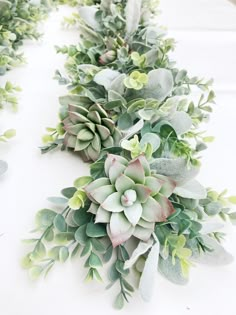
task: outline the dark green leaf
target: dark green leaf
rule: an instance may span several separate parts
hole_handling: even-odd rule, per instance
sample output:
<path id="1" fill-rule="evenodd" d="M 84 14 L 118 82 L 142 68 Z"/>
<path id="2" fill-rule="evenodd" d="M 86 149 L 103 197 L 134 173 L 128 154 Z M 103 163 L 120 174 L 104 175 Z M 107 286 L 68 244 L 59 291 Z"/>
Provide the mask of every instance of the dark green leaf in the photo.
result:
<path id="1" fill-rule="evenodd" d="M 68 187 L 70 188 L 66 188 L 61 191 L 61 194 L 65 197 L 69 199 L 73 197 L 73 196 L 77 190 L 75 187 Z"/>
<path id="2" fill-rule="evenodd" d="M 103 237 L 107 235 L 106 229 L 105 225 L 101 224 L 95 224 L 91 222 L 87 224 L 87 226 L 86 233 L 88 237 L 96 238 L 101 237 Z"/>
<path id="3" fill-rule="evenodd" d="M 76 241 L 77 241 L 82 245 L 86 245 L 86 242 L 88 238 L 86 232 L 87 224 L 86 224 L 82 226 L 77 229 L 74 236 L 75 236 Z"/>
<path id="4" fill-rule="evenodd" d="M 79 226 L 81 226 L 91 221 L 92 214 L 87 212 L 87 206 L 86 208 L 82 208 L 78 210 L 75 211 L 73 215 L 73 219 L 74 223 L 78 225 Z"/>
<path id="5" fill-rule="evenodd" d="M 67 225 L 63 216 L 64 215 L 58 214 L 57 214 L 54 219 L 54 222 L 53 222 L 56 229 L 61 232 L 66 232 L 67 230 Z"/>
<path id="6" fill-rule="evenodd" d="M 89 266 L 92 268 L 102 267 L 102 262 L 100 258 L 95 254 L 93 253 L 92 252 L 89 258 Z"/>

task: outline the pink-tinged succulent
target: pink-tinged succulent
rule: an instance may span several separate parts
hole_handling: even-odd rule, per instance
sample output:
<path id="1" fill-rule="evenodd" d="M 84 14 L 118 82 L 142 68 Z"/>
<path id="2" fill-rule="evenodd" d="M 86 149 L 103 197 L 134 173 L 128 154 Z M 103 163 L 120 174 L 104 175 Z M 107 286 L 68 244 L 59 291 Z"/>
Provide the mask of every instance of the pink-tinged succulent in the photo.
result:
<path id="1" fill-rule="evenodd" d="M 100 178 L 86 186 L 85 190 L 89 199 L 92 201 L 89 211 L 95 215 L 95 223 L 107 223 L 107 231 L 114 247 L 118 246 L 133 236 L 144 241 L 148 240 L 154 230 L 155 223 L 165 221 L 175 210 L 168 198 L 172 193 L 176 185 L 174 181 L 164 176 L 151 173 L 148 161 L 143 155 L 129 162 L 124 158 L 120 156 L 109 154 L 105 162 L 105 171 L 106 177 Z"/>
<path id="2" fill-rule="evenodd" d="M 114 122 L 109 118 L 105 110 L 98 104 L 94 104 L 86 108 L 85 106 L 73 105 L 68 105 L 68 117 L 63 121 L 64 125 L 64 128 L 66 132 L 65 136 L 64 141 L 65 146 L 71 148 L 75 151 L 79 152 L 84 161 L 96 161 L 98 158 L 102 149 L 118 145 L 121 138 L 121 135 L 119 131 L 116 127 Z"/>

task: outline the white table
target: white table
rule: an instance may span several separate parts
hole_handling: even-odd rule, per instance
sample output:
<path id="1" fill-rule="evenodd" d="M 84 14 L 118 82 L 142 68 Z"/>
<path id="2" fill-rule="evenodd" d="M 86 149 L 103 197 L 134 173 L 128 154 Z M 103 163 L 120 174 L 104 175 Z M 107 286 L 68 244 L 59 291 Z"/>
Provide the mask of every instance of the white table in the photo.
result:
<path id="1" fill-rule="evenodd" d="M 61 17 L 69 12 L 65 7 L 58 12 L 53 13 L 45 25 L 45 35 L 41 42 L 27 43 L 24 50 L 29 64 L 11 72 L 7 77 L 24 88 L 21 94 L 18 114 L 5 111 L 1 114 L 0 123 L 2 129 L 16 127 L 18 136 L 8 144 L 1 147 L 2 157 L 9 161 L 9 170 L 0 180 L 1 215 L 0 230 L 3 234 L 0 240 L 1 257 L 0 264 L 0 315 L 39 315 L 44 314 L 67 315 L 85 314 L 118 314 L 111 308 L 112 300 L 116 291 L 104 291 L 105 286 L 94 283 L 88 285 L 83 283 L 85 272 L 79 259 L 54 268 L 46 280 L 32 283 L 18 264 L 25 250 L 20 240 L 29 236 L 26 232 L 32 228 L 35 212 L 41 208 L 49 206 L 45 198 L 58 194 L 61 188 L 71 185 L 75 177 L 87 174 L 89 168 L 76 157 L 66 152 L 60 153 L 52 153 L 42 156 L 37 148 L 41 143 L 41 137 L 46 126 L 54 126 L 57 121 L 58 102 L 57 97 L 64 94 L 66 89 L 52 80 L 55 69 L 63 69 L 64 57 L 55 54 L 54 45 L 74 43 L 78 40 L 78 32 L 62 30 L 60 26 Z M 216 135 L 216 140 L 203 155 L 203 166 L 199 179 L 205 184 L 221 190 L 228 186 L 230 194 L 236 194 L 235 178 L 236 172 L 235 160 L 236 108 L 236 60 L 236 7 L 224 0 L 177 0 L 162 0 L 163 15 L 160 21 L 170 27 L 170 34 L 176 38 L 178 45 L 174 56 L 180 67 L 186 67 L 193 75 L 215 77 L 218 104 L 210 122 L 206 127 L 210 135 Z M 122 314 L 140 314 L 182 315 L 186 314 L 201 315 L 235 315 L 236 263 L 229 266 L 218 268 L 199 266 L 191 270 L 191 280 L 188 286 L 180 287 L 173 285 L 157 274 L 157 285 L 154 298 L 150 304 L 144 304 L 136 294 Z M 225 246 L 236 258 L 236 228 L 229 228 Z"/>

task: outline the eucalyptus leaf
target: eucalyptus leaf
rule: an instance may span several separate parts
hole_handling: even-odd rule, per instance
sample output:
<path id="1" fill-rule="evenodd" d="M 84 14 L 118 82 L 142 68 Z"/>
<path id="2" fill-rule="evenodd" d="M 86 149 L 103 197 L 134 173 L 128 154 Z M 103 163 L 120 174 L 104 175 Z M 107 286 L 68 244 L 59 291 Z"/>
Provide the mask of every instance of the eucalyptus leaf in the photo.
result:
<path id="1" fill-rule="evenodd" d="M 171 119 L 168 120 L 169 122 L 175 130 L 178 135 L 181 135 L 189 131 L 192 126 L 192 120 L 190 116 L 185 112 L 181 111 L 177 111 L 171 118 Z"/>
<path id="2" fill-rule="evenodd" d="M 149 72 L 148 77 L 148 82 L 144 89 L 143 88 L 142 93 L 143 97 L 148 98 L 153 98 L 159 100 L 163 100 L 168 96 L 170 95 L 173 88 L 174 83 L 173 78 L 171 71 L 163 68 L 158 68 L 160 69 L 153 70 Z"/>
<path id="3" fill-rule="evenodd" d="M 95 82 L 100 85 L 104 86 L 106 90 L 109 90 L 111 87 L 112 81 L 120 75 L 121 74 L 117 71 L 109 69 L 103 69 L 94 76 L 94 82 Z"/>

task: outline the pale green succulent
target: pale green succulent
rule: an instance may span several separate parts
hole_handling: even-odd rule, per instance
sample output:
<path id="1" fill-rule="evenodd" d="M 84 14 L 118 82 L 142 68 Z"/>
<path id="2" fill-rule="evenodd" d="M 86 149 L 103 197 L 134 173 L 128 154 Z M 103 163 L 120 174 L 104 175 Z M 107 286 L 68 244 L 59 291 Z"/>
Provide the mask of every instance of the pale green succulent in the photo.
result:
<path id="1" fill-rule="evenodd" d="M 125 86 L 130 89 L 140 90 L 141 89 L 148 83 L 148 78 L 147 74 L 139 72 L 140 71 L 133 71 L 129 76 L 125 78 L 124 83 Z"/>
<path id="2" fill-rule="evenodd" d="M 112 147 L 118 145 L 121 138 L 121 135 L 119 131 L 116 127 L 114 122 L 109 118 L 105 110 L 98 104 L 94 104 L 87 108 L 77 105 L 69 105 L 68 109 L 68 117 L 63 121 L 66 132 L 65 136 L 64 141 L 65 146 L 71 148 L 80 153 L 81 157 L 86 161 L 93 160 L 93 161 L 97 160 L 103 148 Z"/>
<path id="3" fill-rule="evenodd" d="M 175 210 L 168 198 L 172 193 L 175 187 L 175 182 L 167 177 L 151 173 L 149 164 L 144 155 L 140 155 L 138 158 L 134 159 L 129 162 L 124 158 L 120 156 L 109 154 L 105 162 L 104 166 L 106 177 L 100 178 L 94 181 L 85 187 L 88 198 L 92 201 L 89 211 L 95 215 L 95 223 L 107 223 L 107 231 L 114 247 L 118 246 L 133 236 L 144 241 L 148 240 L 153 232 L 156 222 L 164 222 Z"/>

